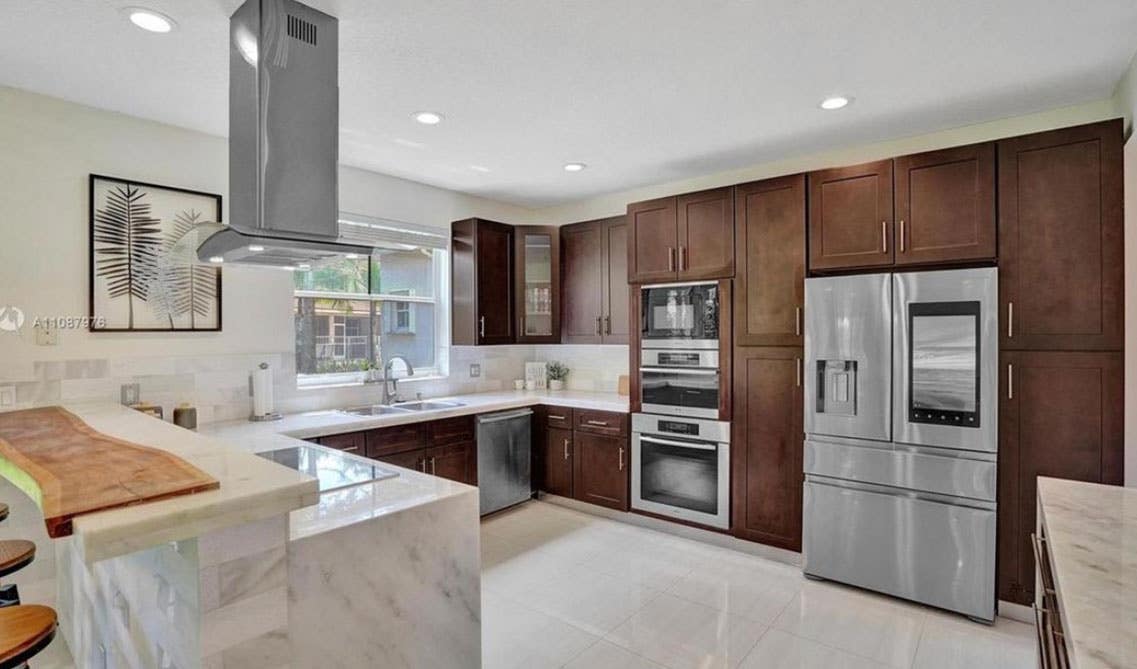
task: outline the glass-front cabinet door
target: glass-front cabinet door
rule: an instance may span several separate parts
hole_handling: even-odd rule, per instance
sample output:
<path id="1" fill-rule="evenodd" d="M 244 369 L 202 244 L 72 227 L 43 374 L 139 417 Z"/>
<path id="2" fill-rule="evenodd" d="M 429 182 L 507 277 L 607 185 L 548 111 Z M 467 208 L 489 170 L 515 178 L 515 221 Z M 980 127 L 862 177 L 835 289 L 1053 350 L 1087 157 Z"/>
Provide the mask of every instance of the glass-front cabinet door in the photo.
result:
<path id="1" fill-rule="evenodd" d="M 533 343 L 560 343 L 560 282 L 559 278 L 560 258 L 559 232 L 556 227 L 517 227 L 515 239 L 516 285 L 515 297 L 518 320 L 518 341 Z"/>

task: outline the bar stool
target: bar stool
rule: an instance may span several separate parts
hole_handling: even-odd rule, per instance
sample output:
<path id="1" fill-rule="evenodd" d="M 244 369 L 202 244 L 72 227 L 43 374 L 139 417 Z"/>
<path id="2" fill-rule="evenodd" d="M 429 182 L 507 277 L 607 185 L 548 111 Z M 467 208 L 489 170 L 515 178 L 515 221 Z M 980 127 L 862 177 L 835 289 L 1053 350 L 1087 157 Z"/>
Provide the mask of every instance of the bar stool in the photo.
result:
<path id="1" fill-rule="evenodd" d="M 0 544 L 0 578 L 20 570 L 32 562 L 35 558 L 36 548 L 33 542 L 25 540 L 2 540 Z M 0 609 L 20 604 L 19 592 L 15 584 L 0 587 Z"/>
<path id="2" fill-rule="evenodd" d="M 26 662 L 47 647 L 54 638 L 57 627 L 57 616 L 55 611 L 49 607 L 38 605 L 21 605 L 0 609 L 0 669 L 11 669 L 26 666 Z"/>

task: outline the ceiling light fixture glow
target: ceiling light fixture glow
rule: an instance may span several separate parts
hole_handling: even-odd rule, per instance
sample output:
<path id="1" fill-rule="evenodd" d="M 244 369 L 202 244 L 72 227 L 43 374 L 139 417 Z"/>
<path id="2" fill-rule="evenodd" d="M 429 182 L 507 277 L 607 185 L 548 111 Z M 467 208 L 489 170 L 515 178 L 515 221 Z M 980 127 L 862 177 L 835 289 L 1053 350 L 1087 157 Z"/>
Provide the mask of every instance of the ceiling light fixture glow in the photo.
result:
<path id="1" fill-rule="evenodd" d="M 820 108 L 824 110 L 836 110 L 846 107 L 851 102 L 851 98 L 843 96 L 833 96 L 824 99 L 819 104 Z"/>
<path id="2" fill-rule="evenodd" d="M 223 257 L 219 256 L 213 256 L 209 258 L 209 262 L 215 264 L 219 264 L 223 263 L 224 259 Z"/>
<path id="3" fill-rule="evenodd" d="M 346 255 L 345 253 L 345 258 L 351 260 L 358 259 L 359 255 L 355 253 L 347 253 Z"/>
<path id="4" fill-rule="evenodd" d="M 564 164 L 563 169 L 567 172 L 579 172 L 585 169 L 588 166 L 584 163 L 580 162 L 572 162 Z"/>
<path id="5" fill-rule="evenodd" d="M 418 123 L 426 125 L 435 125 L 440 123 L 444 117 L 440 114 L 436 112 L 426 111 L 420 111 L 413 114 L 413 117 Z"/>
<path id="6" fill-rule="evenodd" d="M 251 252 L 261 252 L 265 250 L 265 247 L 261 245 L 249 245 L 247 249 Z"/>
<path id="7" fill-rule="evenodd" d="M 149 32 L 158 33 L 168 33 L 172 31 L 176 24 L 173 19 L 157 11 L 139 7 L 129 7 L 124 10 L 126 12 L 129 19 L 134 25 Z"/>
<path id="8" fill-rule="evenodd" d="M 306 263 L 301 263 L 297 264 L 296 269 L 303 271 L 306 271 L 311 269 L 311 265 Z"/>

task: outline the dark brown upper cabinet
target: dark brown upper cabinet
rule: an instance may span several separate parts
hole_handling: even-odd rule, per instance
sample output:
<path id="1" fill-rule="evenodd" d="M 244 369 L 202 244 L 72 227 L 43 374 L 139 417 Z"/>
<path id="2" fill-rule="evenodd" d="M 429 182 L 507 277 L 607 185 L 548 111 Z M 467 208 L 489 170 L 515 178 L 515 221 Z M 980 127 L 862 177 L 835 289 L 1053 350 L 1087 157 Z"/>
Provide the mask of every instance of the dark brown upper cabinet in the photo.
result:
<path id="1" fill-rule="evenodd" d="M 994 259 L 996 255 L 995 149 L 994 143 L 984 143 L 895 158 L 896 265 L 910 265 Z"/>
<path id="2" fill-rule="evenodd" d="M 627 224 L 624 216 L 620 216 L 561 227 L 562 297 L 561 342 L 575 344 L 628 344 L 629 320 L 627 269 Z"/>
<path id="3" fill-rule="evenodd" d="M 452 344 L 458 345 L 512 344 L 516 338 L 513 299 L 514 293 L 514 227 L 481 219 L 467 219 L 452 223 Z"/>
<path id="4" fill-rule="evenodd" d="M 735 186 L 735 226 L 736 260 L 734 339 L 736 346 L 802 346 L 806 239 L 806 182 L 804 175 L 794 175 Z"/>
<path id="5" fill-rule="evenodd" d="M 1001 348 L 1024 350 L 1121 350 L 1123 343 L 1123 131 L 1121 118 L 1108 121 L 999 141 L 999 239 Z"/>
<path id="6" fill-rule="evenodd" d="M 516 281 L 514 301 L 518 313 L 516 342 L 521 343 L 559 343 L 561 339 L 561 280 L 560 231 L 555 227 L 518 226 L 514 230 L 514 254 Z"/>
<path id="7" fill-rule="evenodd" d="M 734 273 L 734 224 L 732 188 L 721 188 L 628 205 L 628 276 L 631 284 L 730 278 Z"/>
<path id="8" fill-rule="evenodd" d="M 809 266 L 811 270 L 826 270 L 881 267 L 893 265 L 894 259 L 893 200 L 893 160 L 883 160 L 866 164 L 821 170 L 809 174 Z"/>

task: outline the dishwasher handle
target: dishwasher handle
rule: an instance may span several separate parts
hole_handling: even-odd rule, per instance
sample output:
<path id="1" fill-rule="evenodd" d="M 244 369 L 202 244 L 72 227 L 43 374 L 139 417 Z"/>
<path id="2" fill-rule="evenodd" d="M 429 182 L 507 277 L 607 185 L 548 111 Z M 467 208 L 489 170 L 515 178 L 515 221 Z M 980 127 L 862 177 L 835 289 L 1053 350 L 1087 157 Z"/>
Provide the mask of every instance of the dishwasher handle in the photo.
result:
<path id="1" fill-rule="evenodd" d="M 531 416 L 534 412 L 530 409 L 526 408 L 521 410 L 490 414 L 481 415 L 477 416 L 477 423 L 480 425 L 494 423 L 502 421 Z"/>

